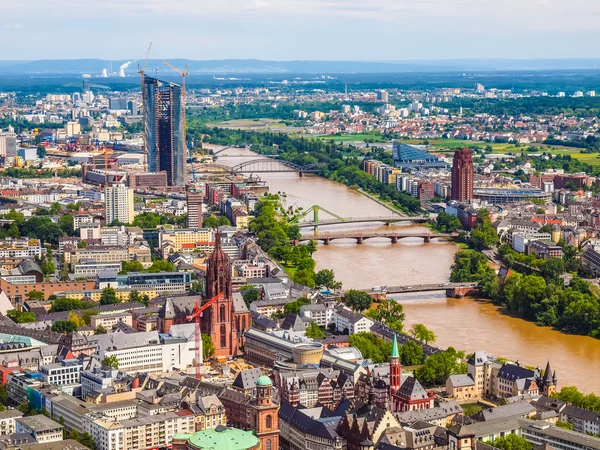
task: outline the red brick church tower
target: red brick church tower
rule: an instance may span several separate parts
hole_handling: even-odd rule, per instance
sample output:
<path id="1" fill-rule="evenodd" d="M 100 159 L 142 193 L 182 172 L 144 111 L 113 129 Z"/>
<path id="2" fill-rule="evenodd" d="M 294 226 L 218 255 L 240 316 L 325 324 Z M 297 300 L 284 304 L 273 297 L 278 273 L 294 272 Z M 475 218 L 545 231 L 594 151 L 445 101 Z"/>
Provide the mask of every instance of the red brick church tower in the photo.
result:
<path id="1" fill-rule="evenodd" d="M 238 354 L 238 336 L 235 326 L 234 308 L 232 286 L 232 270 L 229 258 L 223 251 L 221 247 L 221 232 L 217 230 L 215 238 L 215 246 L 214 251 L 207 260 L 206 291 L 207 301 L 223 292 L 224 296 L 204 311 L 201 323 L 202 333 L 210 335 L 215 348 L 215 357 L 230 357 Z"/>
<path id="2" fill-rule="evenodd" d="M 402 384 L 401 379 L 401 368 L 399 356 L 399 352 L 396 334 L 394 332 L 394 337 L 393 342 L 392 351 L 390 359 L 390 394 L 393 397 L 400 388 Z"/>
<path id="3" fill-rule="evenodd" d="M 250 410 L 251 422 L 255 432 L 261 443 L 261 450 L 279 450 L 279 438 L 280 432 L 278 422 L 278 417 L 279 405 L 273 402 L 272 397 L 272 383 L 269 377 L 263 375 L 258 378 L 256 385 L 256 399 L 250 403 Z"/>

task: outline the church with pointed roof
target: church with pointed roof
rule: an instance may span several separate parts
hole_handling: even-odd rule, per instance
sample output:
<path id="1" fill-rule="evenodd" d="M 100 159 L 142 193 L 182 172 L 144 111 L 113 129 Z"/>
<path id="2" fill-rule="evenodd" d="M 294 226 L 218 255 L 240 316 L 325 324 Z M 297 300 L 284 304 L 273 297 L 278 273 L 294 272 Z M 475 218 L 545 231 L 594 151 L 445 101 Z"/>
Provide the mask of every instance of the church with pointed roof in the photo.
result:
<path id="1" fill-rule="evenodd" d="M 425 390 L 417 379 L 412 376 L 402 376 L 398 345 L 396 335 L 394 335 L 390 360 L 390 376 L 389 381 L 390 407 L 393 412 L 402 412 L 429 409 L 434 407 L 434 396 L 433 392 Z"/>

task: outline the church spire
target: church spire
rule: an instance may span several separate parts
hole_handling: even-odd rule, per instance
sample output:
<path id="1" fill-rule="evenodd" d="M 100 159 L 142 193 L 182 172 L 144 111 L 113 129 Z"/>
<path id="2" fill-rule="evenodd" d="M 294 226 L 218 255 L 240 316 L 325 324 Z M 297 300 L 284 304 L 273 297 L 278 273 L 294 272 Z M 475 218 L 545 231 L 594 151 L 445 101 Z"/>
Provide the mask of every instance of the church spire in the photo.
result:
<path id="1" fill-rule="evenodd" d="M 391 358 L 399 358 L 399 353 L 398 348 L 397 337 L 395 333 L 394 334 L 392 349 Z"/>

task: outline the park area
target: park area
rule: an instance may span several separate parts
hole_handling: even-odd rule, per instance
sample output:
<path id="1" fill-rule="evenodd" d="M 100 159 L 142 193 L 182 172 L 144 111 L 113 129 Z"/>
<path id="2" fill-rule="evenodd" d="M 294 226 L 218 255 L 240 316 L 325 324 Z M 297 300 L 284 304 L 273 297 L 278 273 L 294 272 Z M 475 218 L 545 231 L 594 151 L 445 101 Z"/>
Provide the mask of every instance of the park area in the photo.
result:
<path id="1" fill-rule="evenodd" d="M 262 118 L 258 119 L 240 119 L 217 122 L 207 124 L 207 126 L 231 129 L 238 130 L 236 129 L 247 131 L 275 131 L 288 132 L 292 133 L 301 131 L 303 129 L 297 127 L 289 126 L 279 120 L 273 119 Z"/>

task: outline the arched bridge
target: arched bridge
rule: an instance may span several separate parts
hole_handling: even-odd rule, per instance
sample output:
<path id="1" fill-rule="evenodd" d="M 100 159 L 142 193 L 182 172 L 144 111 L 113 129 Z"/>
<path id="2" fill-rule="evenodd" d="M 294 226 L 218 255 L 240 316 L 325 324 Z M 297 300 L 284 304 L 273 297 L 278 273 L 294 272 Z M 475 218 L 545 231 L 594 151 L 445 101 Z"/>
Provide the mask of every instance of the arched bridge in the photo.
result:
<path id="1" fill-rule="evenodd" d="M 366 239 L 381 238 L 387 238 L 394 244 L 398 243 L 399 240 L 410 238 L 421 238 L 425 243 L 429 243 L 432 239 L 451 239 L 456 237 L 456 234 L 442 234 L 420 233 L 410 233 L 412 234 L 394 232 L 384 233 L 366 233 L 353 231 L 353 232 L 330 234 L 326 234 L 318 236 L 303 237 L 293 243 L 297 245 L 301 242 L 313 240 L 322 242 L 327 246 L 331 241 L 343 239 L 351 239 L 355 240 L 357 244 L 362 244 Z"/>
<path id="2" fill-rule="evenodd" d="M 412 223 L 424 223 L 428 221 L 427 217 L 419 216 L 408 217 L 406 216 L 373 216 L 369 217 L 352 217 L 344 219 L 331 219 L 319 220 L 318 225 L 320 228 L 321 226 L 360 223 L 376 223 L 378 222 L 387 224 L 407 222 Z M 297 225 L 301 228 L 315 227 L 314 221 L 309 222 L 298 222 Z"/>
<path id="3" fill-rule="evenodd" d="M 320 166 L 314 164 L 302 166 L 290 162 L 268 158 L 259 158 L 243 162 L 234 166 L 229 166 L 221 164 L 207 164 L 203 166 L 208 172 L 237 174 L 246 173 L 273 173 L 284 172 L 299 173 L 301 177 L 303 173 L 316 173 L 320 171 Z"/>

